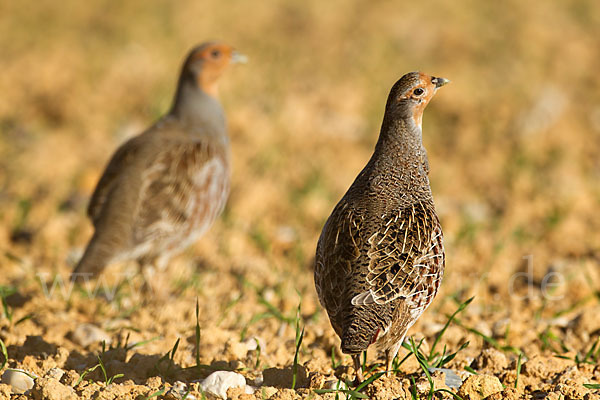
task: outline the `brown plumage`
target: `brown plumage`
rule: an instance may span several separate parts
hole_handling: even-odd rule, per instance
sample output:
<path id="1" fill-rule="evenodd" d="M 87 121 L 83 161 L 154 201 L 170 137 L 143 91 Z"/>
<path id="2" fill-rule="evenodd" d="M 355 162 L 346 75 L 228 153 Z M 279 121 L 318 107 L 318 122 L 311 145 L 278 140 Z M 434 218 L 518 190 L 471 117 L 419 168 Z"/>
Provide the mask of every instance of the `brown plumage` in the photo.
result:
<path id="1" fill-rule="evenodd" d="M 169 112 L 145 132 L 129 140 L 119 147 L 110 160 L 91 198 L 88 209 L 95 231 L 81 259 L 72 274 L 73 280 L 98 274 L 111 262 L 136 258 L 141 266 L 150 265 L 163 268 L 171 257 L 191 244 L 208 229 L 224 207 L 229 192 L 229 147 L 224 112 L 216 97 L 218 79 L 231 63 L 243 61 L 244 57 L 227 45 L 218 43 L 205 43 L 193 49 L 184 62 L 172 108 Z"/>
<path id="2" fill-rule="evenodd" d="M 341 339 L 342 351 L 353 356 L 358 382 L 362 380 L 359 355 L 373 343 L 386 352 L 386 368 L 388 372 L 407 331 L 430 304 L 438 291 L 444 268 L 444 253 L 441 228 L 434 206 L 428 178 L 429 166 L 426 152 L 422 143 L 421 123 L 423 111 L 439 87 L 446 84 L 448 80 L 414 72 L 403 76 L 392 88 L 387 103 L 380 135 L 372 157 L 335 208 L 325 224 L 317 246 L 314 276 L 317 293 L 335 331 Z"/>

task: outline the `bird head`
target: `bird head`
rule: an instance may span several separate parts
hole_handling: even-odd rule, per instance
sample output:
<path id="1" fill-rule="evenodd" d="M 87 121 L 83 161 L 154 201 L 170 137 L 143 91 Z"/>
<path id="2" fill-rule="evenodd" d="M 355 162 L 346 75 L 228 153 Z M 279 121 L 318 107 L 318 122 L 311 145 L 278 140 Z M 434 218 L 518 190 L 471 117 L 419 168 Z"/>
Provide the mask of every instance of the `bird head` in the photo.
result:
<path id="1" fill-rule="evenodd" d="M 191 79 L 197 88 L 212 96 L 216 97 L 218 90 L 218 80 L 223 73 L 231 64 L 238 63 L 244 63 L 248 60 L 246 56 L 238 52 L 232 47 L 226 44 L 215 42 L 208 42 L 198 46 L 191 50 L 184 64 L 182 74 L 182 78 Z"/>
<path id="2" fill-rule="evenodd" d="M 430 76 L 420 72 L 412 72 L 406 74 L 395 83 L 391 90 L 387 103 L 386 110 L 392 114 L 392 116 L 402 118 L 412 118 L 416 126 L 421 128 L 424 109 L 440 87 L 450 82 L 448 79 Z"/>

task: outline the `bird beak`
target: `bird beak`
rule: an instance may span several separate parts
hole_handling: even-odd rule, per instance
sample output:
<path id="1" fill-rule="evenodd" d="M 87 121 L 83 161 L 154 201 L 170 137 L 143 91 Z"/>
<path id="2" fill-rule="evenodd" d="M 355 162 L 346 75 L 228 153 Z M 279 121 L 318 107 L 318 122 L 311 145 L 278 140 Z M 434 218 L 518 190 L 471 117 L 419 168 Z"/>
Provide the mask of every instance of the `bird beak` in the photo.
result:
<path id="1" fill-rule="evenodd" d="M 231 59 L 231 63 L 237 63 L 244 64 L 248 62 L 248 57 L 245 55 L 234 50 L 232 53 Z"/>
<path id="2" fill-rule="evenodd" d="M 449 80 L 444 78 L 438 77 L 437 77 L 432 80 L 432 83 L 436 84 L 435 85 L 436 89 L 441 87 L 452 81 Z"/>

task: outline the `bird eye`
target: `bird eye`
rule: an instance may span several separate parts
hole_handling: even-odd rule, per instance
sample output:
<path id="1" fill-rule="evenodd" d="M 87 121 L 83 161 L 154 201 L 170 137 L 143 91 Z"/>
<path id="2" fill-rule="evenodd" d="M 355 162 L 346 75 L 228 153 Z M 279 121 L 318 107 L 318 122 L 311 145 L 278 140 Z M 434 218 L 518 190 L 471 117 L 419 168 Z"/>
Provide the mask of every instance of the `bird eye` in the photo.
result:
<path id="1" fill-rule="evenodd" d="M 218 50 L 213 50 L 211 53 L 211 57 L 215 59 L 219 58 L 221 56 L 221 52 Z"/>
<path id="2" fill-rule="evenodd" d="M 414 95 L 419 96 L 420 96 L 425 92 L 424 89 L 420 88 L 416 88 L 413 92 Z"/>

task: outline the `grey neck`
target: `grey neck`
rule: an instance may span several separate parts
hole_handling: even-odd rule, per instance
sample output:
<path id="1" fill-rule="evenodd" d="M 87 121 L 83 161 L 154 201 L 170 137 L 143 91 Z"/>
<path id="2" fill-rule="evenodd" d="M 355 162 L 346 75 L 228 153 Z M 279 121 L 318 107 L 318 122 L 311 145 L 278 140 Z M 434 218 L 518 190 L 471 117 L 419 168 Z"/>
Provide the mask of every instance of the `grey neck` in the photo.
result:
<path id="1" fill-rule="evenodd" d="M 387 166 L 387 168 L 418 180 L 423 179 L 427 181 L 427 168 L 423 166 L 427 163 L 427 155 L 422 143 L 422 135 L 421 128 L 415 124 L 413 119 L 411 118 L 401 118 L 391 119 L 384 121 L 376 147 L 373 158 L 381 161 L 380 166 Z"/>
<path id="2" fill-rule="evenodd" d="M 414 124 L 412 119 L 399 118 L 391 120 L 384 120 L 380 135 L 373 154 L 367 165 L 361 172 L 347 193 L 350 198 L 371 199 L 378 197 L 388 199 L 382 204 L 377 202 L 374 206 L 378 212 L 385 212 L 391 208 L 396 208 L 400 205 L 409 205 L 416 201 L 424 201 L 431 200 L 431 191 L 429 185 L 427 156 L 422 144 L 420 128 Z"/>
<path id="3" fill-rule="evenodd" d="M 222 107 L 216 98 L 207 94 L 198 87 L 193 81 L 187 80 L 182 80 L 179 85 L 171 110 L 168 114 L 177 118 L 193 134 L 201 136 L 211 136 L 221 141 L 228 142 L 225 116 Z"/>

